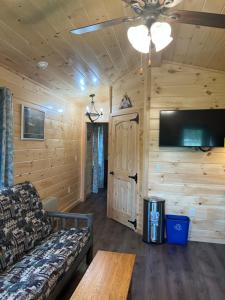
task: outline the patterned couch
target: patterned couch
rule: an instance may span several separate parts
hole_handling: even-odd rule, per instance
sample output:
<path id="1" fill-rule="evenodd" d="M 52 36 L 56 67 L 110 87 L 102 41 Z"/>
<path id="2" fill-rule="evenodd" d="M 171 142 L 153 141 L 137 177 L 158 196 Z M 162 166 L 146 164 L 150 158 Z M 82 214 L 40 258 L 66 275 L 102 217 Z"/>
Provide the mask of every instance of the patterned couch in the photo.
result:
<path id="1" fill-rule="evenodd" d="M 71 277 L 76 269 L 86 255 L 87 263 L 90 263 L 92 256 L 92 215 L 73 214 L 46 212 L 43 208 L 38 194 L 34 186 L 29 181 L 6 189 L 0 190 L 0 299 L 21 300 L 36 299 L 40 300 L 47 299 L 56 299 L 65 285 Z"/>

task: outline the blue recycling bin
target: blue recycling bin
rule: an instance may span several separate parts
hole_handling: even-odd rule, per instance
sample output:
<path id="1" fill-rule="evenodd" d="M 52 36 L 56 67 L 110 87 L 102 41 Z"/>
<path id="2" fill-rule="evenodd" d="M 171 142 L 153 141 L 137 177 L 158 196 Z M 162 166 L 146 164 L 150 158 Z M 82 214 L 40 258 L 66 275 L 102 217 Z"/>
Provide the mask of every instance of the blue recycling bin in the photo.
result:
<path id="1" fill-rule="evenodd" d="M 166 215 L 166 226 L 167 242 L 170 244 L 186 245 L 188 241 L 188 237 L 189 225 L 190 221 L 189 217 L 185 216 L 171 215 Z"/>

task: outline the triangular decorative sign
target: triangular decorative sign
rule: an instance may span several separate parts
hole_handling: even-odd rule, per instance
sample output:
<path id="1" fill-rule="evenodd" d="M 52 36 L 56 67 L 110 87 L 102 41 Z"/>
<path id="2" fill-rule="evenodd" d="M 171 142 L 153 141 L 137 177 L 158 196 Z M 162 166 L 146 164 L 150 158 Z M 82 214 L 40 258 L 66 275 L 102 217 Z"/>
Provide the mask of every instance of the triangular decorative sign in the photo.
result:
<path id="1" fill-rule="evenodd" d="M 119 109 L 124 109 L 132 107 L 132 103 L 130 99 L 127 94 L 125 94 L 121 101 L 121 103 Z"/>

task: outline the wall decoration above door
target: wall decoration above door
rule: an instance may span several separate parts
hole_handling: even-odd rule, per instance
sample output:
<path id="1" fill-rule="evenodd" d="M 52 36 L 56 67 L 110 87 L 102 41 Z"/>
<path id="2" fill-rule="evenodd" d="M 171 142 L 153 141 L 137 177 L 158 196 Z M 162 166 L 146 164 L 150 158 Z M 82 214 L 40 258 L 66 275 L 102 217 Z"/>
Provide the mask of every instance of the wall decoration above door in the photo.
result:
<path id="1" fill-rule="evenodd" d="M 132 107 L 132 103 L 130 99 L 127 94 L 125 94 L 121 101 L 121 103 L 119 109 L 124 109 Z"/>
<path id="2" fill-rule="evenodd" d="M 45 116 L 45 112 L 43 111 L 22 105 L 21 108 L 21 139 L 24 140 L 44 140 L 44 130 Z"/>

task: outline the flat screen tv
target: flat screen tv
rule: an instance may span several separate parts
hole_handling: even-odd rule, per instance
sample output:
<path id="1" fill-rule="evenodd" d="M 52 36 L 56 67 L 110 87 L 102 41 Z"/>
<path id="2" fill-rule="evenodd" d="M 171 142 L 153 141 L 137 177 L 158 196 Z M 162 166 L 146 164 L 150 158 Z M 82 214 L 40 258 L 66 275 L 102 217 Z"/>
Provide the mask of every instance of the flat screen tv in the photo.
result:
<path id="1" fill-rule="evenodd" d="M 160 112 L 160 124 L 159 145 L 169 147 L 225 147 L 225 109 L 209 109 L 207 110 L 185 110 L 163 111 Z"/>

